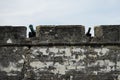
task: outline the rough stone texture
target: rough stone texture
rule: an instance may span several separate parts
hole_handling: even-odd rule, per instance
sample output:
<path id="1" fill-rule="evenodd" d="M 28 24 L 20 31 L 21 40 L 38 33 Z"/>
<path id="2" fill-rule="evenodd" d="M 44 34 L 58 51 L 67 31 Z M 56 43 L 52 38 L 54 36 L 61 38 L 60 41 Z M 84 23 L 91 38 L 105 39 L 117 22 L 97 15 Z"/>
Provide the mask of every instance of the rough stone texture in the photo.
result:
<path id="1" fill-rule="evenodd" d="M 24 66 L 23 65 L 25 60 L 25 56 L 24 58 L 26 51 L 25 53 L 25 49 L 24 48 L 26 47 L 0 47 L 0 80 L 22 80 L 22 79 L 24 76 L 24 74 L 22 70 L 24 69 Z"/>
<path id="2" fill-rule="evenodd" d="M 9 27 L 11 26 L 4 27 L 0 27 L 0 76 L 0 80 L 120 80 L 120 43 L 115 42 L 119 42 L 120 38 L 119 33 L 120 29 L 119 25 L 101 26 L 95 28 L 95 37 L 93 38 L 89 37 L 91 38 L 85 36 L 85 31 L 83 26 L 75 25 L 63 26 L 65 25 L 59 26 L 51 26 L 47 25 L 49 26 L 38 26 L 37 29 L 37 33 L 36 37 L 32 38 L 26 38 L 26 28 L 24 27 Z M 93 41 L 93 43 L 90 42 Z M 89 40 L 92 39 L 94 40 Z"/>
<path id="3" fill-rule="evenodd" d="M 66 46 L 56 46 L 52 47 L 33 47 L 31 48 L 30 63 L 32 75 L 32 79 L 39 80 L 120 80 L 120 47 L 114 46 L 101 46 L 97 47 L 85 46 L 70 46 L 72 47 Z"/>
<path id="4" fill-rule="evenodd" d="M 98 39 L 95 41 L 104 42 L 119 42 L 120 40 L 120 25 L 99 25 L 101 26 L 96 26 L 94 29 L 95 33 L 95 37 Z"/>
<path id="5" fill-rule="evenodd" d="M 19 43 L 23 42 L 26 37 L 26 29 L 27 31 L 26 27 L 22 26 L 0 26 L 0 43 Z"/>
<path id="6" fill-rule="evenodd" d="M 85 35 L 85 31 L 84 26 L 80 25 L 61 25 L 59 26 L 60 25 L 56 26 L 52 25 L 54 26 L 50 25 L 39 25 L 41 26 L 37 26 L 36 31 L 37 31 L 36 36 L 39 37 L 40 41 L 39 39 L 40 42 L 51 43 L 49 42 L 56 43 L 61 43 L 70 42 L 68 43 L 77 42 L 85 42 L 85 37 L 84 39 Z"/>
<path id="7" fill-rule="evenodd" d="M 51 46 L 51 48 L 48 44 L 48 46 L 43 46 L 37 47 L 39 46 L 33 47 L 9 47 L 0 47 L 0 71 L 0 80 L 120 80 L 120 47 L 118 46 L 105 46 L 101 45 L 97 46 L 90 46 L 92 45 L 86 46 Z"/>

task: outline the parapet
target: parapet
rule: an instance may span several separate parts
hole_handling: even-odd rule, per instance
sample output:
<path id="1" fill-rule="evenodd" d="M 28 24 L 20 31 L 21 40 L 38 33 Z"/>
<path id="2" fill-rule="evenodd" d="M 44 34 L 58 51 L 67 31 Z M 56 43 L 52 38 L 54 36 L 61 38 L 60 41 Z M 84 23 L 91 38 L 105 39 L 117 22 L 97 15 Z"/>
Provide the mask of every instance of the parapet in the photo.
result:
<path id="1" fill-rule="evenodd" d="M 83 43 L 117 43 L 115 42 L 119 43 L 120 41 L 120 25 L 105 25 L 95 26 L 94 30 L 95 34 L 95 36 L 94 37 L 88 36 L 85 34 L 85 27 L 81 25 L 40 25 L 36 27 L 36 36 L 31 38 L 28 38 L 26 37 L 27 29 L 25 26 L 0 26 L 0 44 L 9 43 L 19 44 L 23 43 L 28 44 L 26 43 L 30 44 L 29 43 L 31 44 L 36 43 L 34 44 L 43 43 L 67 43 L 72 44 L 76 43 L 74 44 Z"/>
<path id="2" fill-rule="evenodd" d="M 101 26 L 97 26 L 94 28 L 95 36 L 98 40 L 100 42 L 119 42 L 120 40 L 120 25 L 99 25 Z"/>
<path id="3" fill-rule="evenodd" d="M 78 25 L 69 25 L 55 26 L 49 25 L 45 26 L 42 25 L 37 27 L 36 32 L 37 35 L 35 37 L 27 38 L 26 35 L 26 27 L 22 26 L 1 26 L 0 29 L 0 80 L 120 80 L 120 43 L 115 43 L 113 42 L 118 42 L 120 41 L 120 37 L 119 33 L 120 29 L 119 25 L 105 25 L 95 27 L 95 37 L 91 37 L 91 35 L 89 35 L 85 34 L 85 31 L 84 26 Z M 89 29 L 88 32 L 89 34 Z M 36 44 L 33 43 L 35 42 Z M 38 43 L 41 42 L 40 44 Z M 106 43 L 109 42 L 111 43 Z M 21 44 L 24 43 L 26 44 Z"/>
<path id="4" fill-rule="evenodd" d="M 21 41 L 24 41 L 26 37 L 26 33 L 27 29 L 25 26 L 0 26 L 0 43 L 21 43 Z"/>
<path id="5" fill-rule="evenodd" d="M 80 25 L 55 25 L 57 26 L 53 25 L 39 25 L 41 26 L 37 26 L 36 31 L 36 37 L 38 37 L 40 41 L 40 42 L 51 43 L 65 43 L 80 42 L 84 42 L 85 41 L 84 38 L 85 34 L 85 30 L 84 26 Z"/>

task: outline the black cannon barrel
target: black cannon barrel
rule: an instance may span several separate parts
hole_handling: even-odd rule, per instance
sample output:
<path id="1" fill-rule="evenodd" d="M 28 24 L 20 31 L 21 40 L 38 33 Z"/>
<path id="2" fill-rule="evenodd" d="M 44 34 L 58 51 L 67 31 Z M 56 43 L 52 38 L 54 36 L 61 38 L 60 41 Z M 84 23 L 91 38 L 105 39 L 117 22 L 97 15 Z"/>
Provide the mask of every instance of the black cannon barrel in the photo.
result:
<path id="1" fill-rule="evenodd" d="M 86 34 L 86 36 L 92 37 L 91 36 L 91 32 L 90 34 L 91 29 L 90 26 Z"/>
<path id="2" fill-rule="evenodd" d="M 29 30 L 30 28 L 31 32 L 29 32 L 29 37 L 35 37 L 36 35 L 36 33 L 33 27 L 33 25 L 29 25 Z"/>
<path id="3" fill-rule="evenodd" d="M 90 33 L 91 29 L 92 28 L 89 28 L 87 33 Z"/>

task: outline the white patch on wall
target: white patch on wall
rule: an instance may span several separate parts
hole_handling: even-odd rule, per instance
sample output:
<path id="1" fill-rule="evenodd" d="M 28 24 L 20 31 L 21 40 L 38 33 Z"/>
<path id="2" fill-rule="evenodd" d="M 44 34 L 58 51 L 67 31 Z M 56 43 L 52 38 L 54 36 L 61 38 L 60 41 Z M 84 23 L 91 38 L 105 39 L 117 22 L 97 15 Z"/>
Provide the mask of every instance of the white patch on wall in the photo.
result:
<path id="1" fill-rule="evenodd" d="M 32 52 L 34 56 L 35 55 L 39 55 L 38 51 L 37 53 L 38 49 L 33 48 Z"/>
<path id="2" fill-rule="evenodd" d="M 82 60 L 87 57 L 85 56 L 87 55 L 79 55 L 77 60 L 76 58 L 76 61 Z"/>
<path id="3" fill-rule="evenodd" d="M 73 48 L 72 51 L 75 52 L 80 52 L 84 53 L 86 51 L 84 49 L 78 48 Z"/>
<path id="4" fill-rule="evenodd" d="M 63 48 L 65 49 L 60 49 L 60 53 L 61 51 L 65 51 L 65 56 L 71 56 L 71 52 L 70 48 Z"/>
<path id="5" fill-rule="evenodd" d="M 103 56 L 107 54 L 109 51 L 109 49 L 107 48 L 101 48 L 103 49 L 99 48 L 98 49 L 94 49 L 94 51 L 98 53 L 99 56 Z M 103 54 L 100 54 L 101 53 Z"/>
<path id="6" fill-rule="evenodd" d="M 8 72 L 6 73 L 10 73 L 12 71 L 21 71 L 22 68 L 20 67 L 18 68 L 15 63 L 11 62 L 10 63 L 8 67 L 4 67 L 0 66 L 0 70 L 3 71 Z"/>
<path id="7" fill-rule="evenodd" d="M 61 49 L 60 47 L 59 52 L 61 52 L 61 53 L 65 51 L 65 49 L 63 48 Z"/>
<path id="8" fill-rule="evenodd" d="M 105 60 L 106 65 L 110 66 L 114 66 L 115 64 L 116 63 L 109 61 L 111 60 Z"/>
<path id="9" fill-rule="evenodd" d="M 58 50 L 61 52 L 65 52 L 65 56 L 71 56 L 71 49 L 69 48 L 63 48 Z"/>
<path id="10" fill-rule="evenodd" d="M 96 58 L 98 56 L 96 55 L 89 54 L 89 58 L 90 57 Z"/>
<path id="11" fill-rule="evenodd" d="M 12 51 L 15 52 L 19 49 L 17 48 L 16 48 Z"/>
<path id="12" fill-rule="evenodd" d="M 109 49 L 105 48 L 104 49 L 103 47 L 101 52 L 103 53 L 104 56 L 108 51 L 109 53 Z"/>
<path id="13" fill-rule="evenodd" d="M 75 66 L 71 65 L 69 66 L 67 66 L 68 71 L 69 70 L 72 69 L 76 69 L 77 66 L 73 65 Z"/>
<path id="14" fill-rule="evenodd" d="M 118 61 L 117 64 L 117 69 L 120 70 L 120 61 Z"/>
<path id="15" fill-rule="evenodd" d="M 56 69 L 52 72 L 56 74 L 56 73 L 63 74 L 64 76 L 66 69 L 65 65 L 62 65 L 58 63 L 55 63 L 55 64 Z"/>
<path id="16" fill-rule="evenodd" d="M 101 49 L 94 49 L 95 52 L 100 53 L 101 51 Z"/>
<path id="17" fill-rule="evenodd" d="M 25 55 L 22 55 L 22 57 L 25 61 L 26 60 Z"/>
<path id="18" fill-rule="evenodd" d="M 73 58 L 69 60 L 74 61 L 76 61 L 77 62 L 81 60 L 84 60 L 86 57 L 86 55 L 78 55 L 77 60 L 75 55 L 72 56 L 72 57 Z"/>
<path id="19" fill-rule="evenodd" d="M 62 54 L 56 54 L 55 57 L 60 56 L 65 56 Z"/>
<path id="20" fill-rule="evenodd" d="M 46 67 L 53 66 L 53 62 L 46 62 Z"/>
<path id="21" fill-rule="evenodd" d="M 41 48 L 38 50 L 44 54 L 42 55 L 49 55 L 47 52 L 47 48 Z"/>
<path id="22" fill-rule="evenodd" d="M 75 55 L 72 56 L 73 60 L 77 60 L 75 59 Z"/>
<path id="23" fill-rule="evenodd" d="M 106 66 L 104 61 L 102 60 L 97 60 L 95 64 L 95 65 L 99 65 L 101 67 Z"/>
<path id="24" fill-rule="evenodd" d="M 119 74 L 117 80 L 120 80 L 120 76 Z"/>
<path id="25" fill-rule="evenodd" d="M 109 61 L 111 60 L 97 60 L 96 62 L 89 65 L 90 66 L 88 67 L 93 66 L 99 65 L 101 67 L 105 67 L 105 68 L 100 70 L 100 72 L 109 72 L 115 70 L 115 66 L 114 68 L 115 64 L 116 63 Z"/>
<path id="26" fill-rule="evenodd" d="M 67 65 L 69 65 L 69 61 L 67 60 L 65 61 L 64 62 L 65 67 Z"/>
<path id="27" fill-rule="evenodd" d="M 114 68 L 115 64 L 116 63 L 109 61 L 111 60 L 97 60 L 96 62 L 90 65 L 90 66 L 94 66 L 99 65 L 101 67 L 105 66 L 104 67 L 106 68 L 100 70 L 100 72 L 109 72 L 115 70 L 115 66 Z"/>
<path id="28" fill-rule="evenodd" d="M 24 60 L 22 59 L 17 62 L 19 63 L 24 63 Z"/>
<path id="29" fill-rule="evenodd" d="M 34 59 L 36 57 L 32 55 L 30 57 Z"/>
<path id="30" fill-rule="evenodd" d="M 97 71 L 93 71 L 93 72 L 96 76 L 98 73 Z"/>
<path id="31" fill-rule="evenodd" d="M 81 69 L 79 70 L 85 69 L 85 66 L 83 66 L 77 65 L 77 69 Z"/>
<path id="32" fill-rule="evenodd" d="M 50 48 L 49 49 L 50 52 L 58 53 L 58 48 L 54 47 Z"/>
<path id="33" fill-rule="evenodd" d="M 17 76 L 17 74 L 9 73 L 6 74 L 9 76 Z"/>
<path id="34" fill-rule="evenodd" d="M 12 43 L 12 40 L 10 38 L 5 42 L 9 43 Z"/>
<path id="35" fill-rule="evenodd" d="M 40 68 L 44 68 L 46 66 L 43 62 L 37 61 L 33 61 L 35 62 L 31 62 L 30 65 L 32 67 L 39 69 Z"/>

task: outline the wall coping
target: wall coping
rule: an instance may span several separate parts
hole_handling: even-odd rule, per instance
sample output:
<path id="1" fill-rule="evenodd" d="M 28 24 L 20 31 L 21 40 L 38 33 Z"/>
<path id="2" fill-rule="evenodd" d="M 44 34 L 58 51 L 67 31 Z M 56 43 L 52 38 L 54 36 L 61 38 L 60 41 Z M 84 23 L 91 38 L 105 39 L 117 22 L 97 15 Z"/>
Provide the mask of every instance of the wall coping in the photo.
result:
<path id="1" fill-rule="evenodd" d="M 40 47 L 38 46 L 49 46 L 47 47 L 52 46 L 120 46 L 120 42 L 110 43 L 98 42 L 100 43 L 96 42 L 93 42 L 95 43 L 44 43 L 34 44 L 30 43 L 18 44 L 13 44 L 15 43 L 11 44 L 0 44 L 0 47 L 12 47 L 16 46 L 17 47 L 28 46 L 29 47 L 36 46 Z"/>

